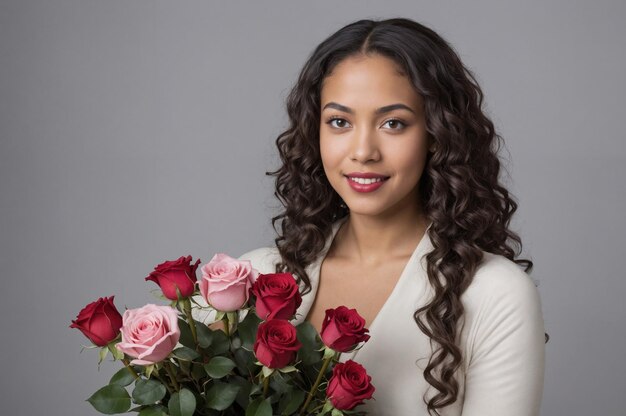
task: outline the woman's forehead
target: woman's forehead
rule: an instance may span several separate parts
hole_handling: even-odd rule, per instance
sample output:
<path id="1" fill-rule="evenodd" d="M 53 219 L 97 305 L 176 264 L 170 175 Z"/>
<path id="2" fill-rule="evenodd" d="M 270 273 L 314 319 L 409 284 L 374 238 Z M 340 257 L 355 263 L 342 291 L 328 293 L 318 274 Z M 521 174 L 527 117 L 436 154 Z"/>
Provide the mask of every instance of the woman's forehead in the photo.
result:
<path id="1" fill-rule="evenodd" d="M 397 71 L 397 64 L 388 58 L 377 55 L 372 57 L 348 58 L 337 65 L 329 76 L 324 79 L 321 91 L 321 104 L 322 108 L 330 101 L 336 102 L 359 111 L 365 111 L 396 103 L 402 103 L 413 108 L 421 109 L 421 98 L 409 79 Z"/>

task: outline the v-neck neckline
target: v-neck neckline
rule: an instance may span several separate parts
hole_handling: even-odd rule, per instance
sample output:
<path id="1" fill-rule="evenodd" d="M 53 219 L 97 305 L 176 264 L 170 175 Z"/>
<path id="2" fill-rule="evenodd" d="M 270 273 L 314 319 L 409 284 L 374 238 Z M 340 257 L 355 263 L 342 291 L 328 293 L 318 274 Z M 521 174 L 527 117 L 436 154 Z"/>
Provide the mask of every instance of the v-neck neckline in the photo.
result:
<path id="1" fill-rule="evenodd" d="M 342 224 L 347 220 L 348 215 L 332 223 L 331 233 L 329 236 L 323 249 L 315 261 L 309 265 L 307 272 L 309 276 L 311 284 L 311 291 L 307 295 L 307 300 L 303 299 L 303 305 L 307 311 L 301 315 L 298 323 L 304 322 L 308 316 L 317 296 L 319 286 L 321 270 L 321 266 L 327 255 L 337 233 Z M 389 295 L 386 299 L 370 324 L 368 328 L 371 334 L 383 313 L 390 303 L 396 296 L 401 286 L 401 282 L 406 278 L 407 272 L 411 265 L 417 261 L 417 256 L 425 250 L 429 239 L 428 232 L 433 222 L 429 222 L 422 236 L 408 260 L 404 266 Z M 350 304 L 345 306 L 350 308 Z"/>

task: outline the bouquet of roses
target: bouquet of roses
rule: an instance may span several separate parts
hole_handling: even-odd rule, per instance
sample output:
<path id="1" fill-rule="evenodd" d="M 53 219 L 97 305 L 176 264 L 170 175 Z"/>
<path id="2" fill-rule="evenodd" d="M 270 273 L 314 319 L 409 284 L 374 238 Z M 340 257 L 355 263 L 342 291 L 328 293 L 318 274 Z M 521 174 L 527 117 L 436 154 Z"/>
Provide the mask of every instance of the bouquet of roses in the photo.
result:
<path id="1" fill-rule="evenodd" d="M 100 348 L 98 366 L 109 353 L 125 365 L 111 377 L 110 383 L 96 392 L 87 400 L 100 412 L 106 414 L 137 412 L 142 416 L 244 415 L 249 416 L 294 415 L 364 415 L 355 408 L 372 397 L 374 390 L 370 377 L 361 365 L 351 360 L 340 362 L 341 353 L 353 351 L 370 338 L 364 320 L 355 310 L 343 306 L 327 310 L 320 335 L 307 321 L 295 326 L 291 323 L 302 300 L 294 277 L 289 273 L 260 274 L 248 260 L 239 260 L 218 252 L 211 261 L 201 267 L 201 279 L 197 281 L 196 272 L 201 260 L 192 265 L 191 255 L 159 264 L 145 279 L 157 283 L 169 305 L 150 304 L 119 313 L 113 302 L 114 296 L 99 299 L 82 309 L 70 327 L 79 329 L 94 345 L 86 348 Z"/>

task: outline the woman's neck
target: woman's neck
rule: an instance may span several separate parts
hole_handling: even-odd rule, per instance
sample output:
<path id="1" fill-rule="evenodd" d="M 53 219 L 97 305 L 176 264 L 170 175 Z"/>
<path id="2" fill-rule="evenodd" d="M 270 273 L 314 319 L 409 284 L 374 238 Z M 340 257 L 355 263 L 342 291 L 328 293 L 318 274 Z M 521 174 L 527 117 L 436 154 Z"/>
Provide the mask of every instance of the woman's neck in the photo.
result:
<path id="1" fill-rule="evenodd" d="M 428 221 L 422 211 L 413 209 L 387 216 L 375 216 L 350 213 L 348 217 L 337 232 L 333 245 L 333 256 L 350 258 L 364 265 L 378 265 L 392 258 L 404 258 L 410 256 L 421 239 L 428 225 Z"/>

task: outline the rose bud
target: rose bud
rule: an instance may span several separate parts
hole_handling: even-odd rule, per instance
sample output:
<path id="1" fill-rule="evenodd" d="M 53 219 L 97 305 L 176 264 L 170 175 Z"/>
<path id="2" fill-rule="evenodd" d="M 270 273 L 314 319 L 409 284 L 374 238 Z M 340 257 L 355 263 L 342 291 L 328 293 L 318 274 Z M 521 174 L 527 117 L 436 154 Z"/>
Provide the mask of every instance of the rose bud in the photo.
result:
<path id="1" fill-rule="evenodd" d="M 178 325 L 178 315 L 176 310 L 169 306 L 160 306 L 152 304 L 148 304 L 140 308 L 126 310 L 123 315 L 123 325 L 121 329 L 122 341 L 116 345 L 118 350 L 134 358 L 130 364 L 143 365 L 153 364 L 163 360 L 167 357 L 177 344 L 180 337 L 180 331 Z"/>
<path id="2" fill-rule="evenodd" d="M 122 324 L 122 317 L 113 303 L 114 295 L 107 298 L 100 298 L 96 301 L 89 304 L 80 311 L 76 319 L 72 321 L 70 328 L 77 328 L 93 343 L 98 346 L 105 346 L 116 338 L 120 332 Z"/>
<path id="3" fill-rule="evenodd" d="M 352 360 L 348 360 L 344 363 L 337 363 L 333 368 L 332 376 L 329 381 L 326 393 L 333 406 L 337 409 L 342 410 L 350 410 L 360 404 L 365 400 L 371 399 L 375 389 L 371 382 L 371 377 L 366 372 L 365 368 Z"/>
<path id="4" fill-rule="evenodd" d="M 249 290 L 259 274 L 252 266 L 250 260 L 239 260 L 222 253 L 218 253 L 212 258 L 210 262 L 201 267 L 202 276 L 199 282 L 199 286 L 201 294 L 208 304 L 219 311 L 228 312 L 236 311 L 247 303 L 249 295 Z"/>
<path id="5" fill-rule="evenodd" d="M 260 274 L 249 292 L 256 297 L 255 307 L 256 313 L 262 320 L 279 319 L 288 319 L 292 318 L 302 301 L 298 286 L 292 274 L 288 273 L 273 273 L 269 274 Z"/>
<path id="6" fill-rule="evenodd" d="M 178 260 L 172 261 L 167 261 L 156 266 L 149 276 L 145 278 L 146 281 L 150 280 L 158 284 L 162 291 L 165 297 L 171 300 L 177 300 L 177 294 L 176 289 L 177 287 L 182 298 L 186 298 L 192 295 L 195 289 L 195 285 L 197 280 L 196 275 L 196 270 L 200 262 L 199 258 L 194 265 L 191 264 L 192 256 L 181 256 Z"/>
<path id="7" fill-rule="evenodd" d="M 302 345 L 298 340 L 296 334 L 296 329 L 289 321 L 280 319 L 273 319 L 259 324 L 253 349 L 256 357 L 263 365 L 269 368 L 283 368 L 295 360 L 297 352 Z"/>
<path id="8" fill-rule="evenodd" d="M 320 336 L 324 344 L 328 347 L 339 352 L 346 352 L 350 351 L 356 347 L 358 343 L 367 341 L 371 336 L 366 333 L 370 330 L 364 327 L 366 321 L 357 313 L 356 309 L 349 309 L 344 306 L 340 306 L 335 309 L 327 309 L 324 321 L 323 320 Z"/>

